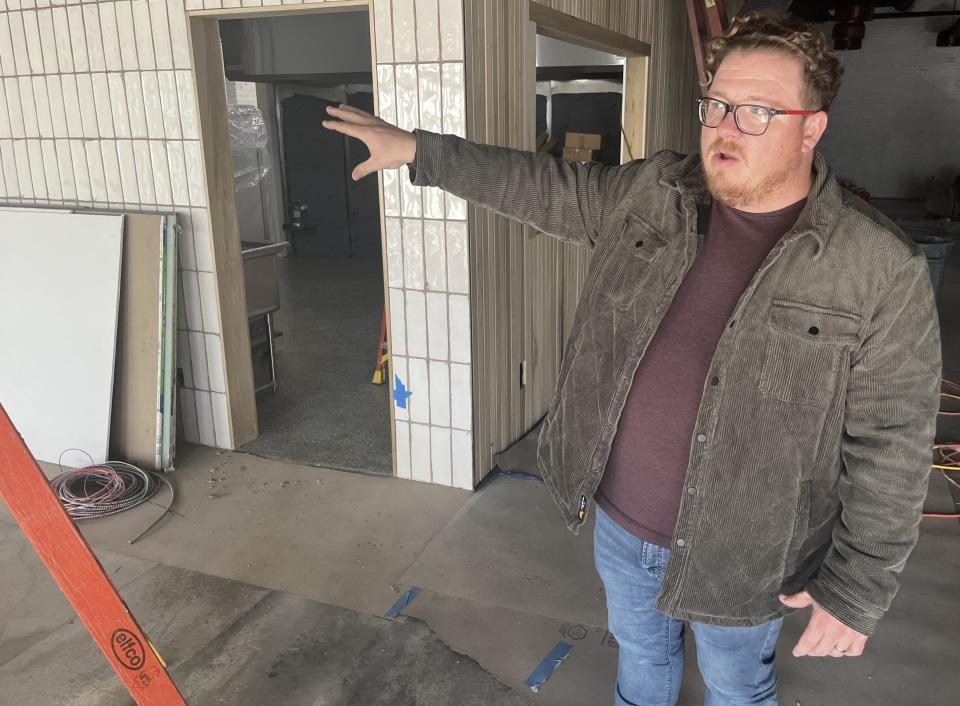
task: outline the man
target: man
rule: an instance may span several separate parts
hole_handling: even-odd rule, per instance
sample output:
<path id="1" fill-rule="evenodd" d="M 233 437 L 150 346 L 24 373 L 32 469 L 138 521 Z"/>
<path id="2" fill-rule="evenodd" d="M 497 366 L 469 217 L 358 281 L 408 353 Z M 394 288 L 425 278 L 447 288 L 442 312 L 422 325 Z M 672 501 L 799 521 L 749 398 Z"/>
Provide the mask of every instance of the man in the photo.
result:
<path id="1" fill-rule="evenodd" d="M 785 613 L 812 605 L 810 621 L 792 654 L 835 657 L 860 655 L 897 590 L 897 577 L 917 540 L 936 417 L 941 366 L 937 315 L 925 256 L 894 224 L 841 188 L 816 147 L 827 125 L 827 110 L 839 87 L 840 68 L 819 31 L 791 17 L 752 13 L 712 42 L 707 56 L 711 80 L 697 106 L 701 125 L 701 156 L 666 152 L 616 167 L 570 164 L 544 156 L 423 132 L 408 133 L 352 108 L 331 109 L 326 126 L 365 141 L 372 155 L 352 176 L 410 163 L 413 183 L 441 188 L 595 251 L 537 453 L 545 483 L 574 533 L 584 521 L 591 496 L 597 500 L 596 565 L 605 585 L 610 627 L 621 648 L 615 704 L 675 704 L 682 676 L 685 621 L 692 625 L 709 704 L 776 704 L 775 647 Z"/>

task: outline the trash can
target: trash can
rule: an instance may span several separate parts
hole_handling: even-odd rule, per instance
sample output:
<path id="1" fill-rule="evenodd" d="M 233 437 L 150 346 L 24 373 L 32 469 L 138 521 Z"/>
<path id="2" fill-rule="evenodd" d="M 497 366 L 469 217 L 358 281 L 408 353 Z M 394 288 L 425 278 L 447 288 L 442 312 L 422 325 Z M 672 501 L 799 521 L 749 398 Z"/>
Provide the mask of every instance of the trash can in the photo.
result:
<path id="1" fill-rule="evenodd" d="M 926 255 L 936 300 L 939 306 L 948 256 L 953 245 L 953 240 L 948 237 L 941 224 L 936 222 L 899 223 L 906 234 L 923 249 Z"/>

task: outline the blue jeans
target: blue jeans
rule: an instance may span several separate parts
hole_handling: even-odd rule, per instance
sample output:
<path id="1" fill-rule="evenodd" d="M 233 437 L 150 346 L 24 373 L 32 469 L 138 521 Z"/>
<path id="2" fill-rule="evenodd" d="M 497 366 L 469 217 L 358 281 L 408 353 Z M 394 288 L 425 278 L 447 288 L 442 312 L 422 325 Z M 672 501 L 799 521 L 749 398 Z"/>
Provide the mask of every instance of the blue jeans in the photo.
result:
<path id="1" fill-rule="evenodd" d="M 641 540 L 627 532 L 598 506 L 595 534 L 595 562 L 606 591 L 609 628 L 619 644 L 618 674 L 614 702 L 615 706 L 671 706 L 677 702 L 684 669 L 684 621 L 672 618 L 656 610 L 654 606 L 671 550 Z M 748 627 L 723 627 L 691 622 L 695 638 L 698 665 L 706 687 L 705 706 L 777 705 L 776 693 L 777 679 L 774 666 L 775 647 L 784 619 L 780 618 L 761 625 Z"/>

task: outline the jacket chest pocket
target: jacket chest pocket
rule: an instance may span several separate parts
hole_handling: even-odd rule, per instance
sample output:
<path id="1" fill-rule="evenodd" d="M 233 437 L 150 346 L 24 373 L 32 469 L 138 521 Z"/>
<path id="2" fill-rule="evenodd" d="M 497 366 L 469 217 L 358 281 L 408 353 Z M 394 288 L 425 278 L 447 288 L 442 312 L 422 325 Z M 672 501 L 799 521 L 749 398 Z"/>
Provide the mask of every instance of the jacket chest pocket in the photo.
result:
<path id="1" fill-rule="evenodd" d="M 626 310 L 633 306 L 638 294 L 645 286 L 656 271 L 667 244 L 654 226 L 631 214 L 620 227 L 614 241 L 610 246 L 605 257 L 603 266 L 598 274 L 597 292 L 619 309 Z"/>
<path id="2" fill-rule="evenodd" d="M 862 318 L 854 314 L 797 302 L 776 300 L 772 303 L 767 329 L 767 341 L 760 379 L 760 390 L 764 397 L 791 403 L 825 406 L 831 402 L 836 391 L 839 369 L 850 348 L 857 343 Z"/>

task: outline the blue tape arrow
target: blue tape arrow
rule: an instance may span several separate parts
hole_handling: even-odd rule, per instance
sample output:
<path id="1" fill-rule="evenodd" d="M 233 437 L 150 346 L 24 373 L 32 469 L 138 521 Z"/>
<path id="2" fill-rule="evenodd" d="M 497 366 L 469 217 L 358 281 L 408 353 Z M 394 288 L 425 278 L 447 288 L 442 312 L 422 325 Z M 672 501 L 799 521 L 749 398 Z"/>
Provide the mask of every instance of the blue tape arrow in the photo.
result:
<path id="1" fill-rule="evenodd" d="M 407 401 L 410 396 L 412 396 L 412 392 L 408 391 L 398 375 L 395 374 L 394 393 L 394 398 L 397 406 L 403 409 L 407 409 Z"/>

